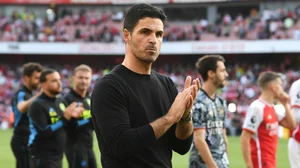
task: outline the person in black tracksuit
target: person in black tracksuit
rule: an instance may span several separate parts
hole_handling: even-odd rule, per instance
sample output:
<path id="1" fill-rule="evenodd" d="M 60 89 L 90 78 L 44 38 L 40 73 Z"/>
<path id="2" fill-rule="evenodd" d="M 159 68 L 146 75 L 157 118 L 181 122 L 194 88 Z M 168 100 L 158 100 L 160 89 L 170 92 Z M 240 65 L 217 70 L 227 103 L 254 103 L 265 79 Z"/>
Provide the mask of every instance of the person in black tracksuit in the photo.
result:
<path id="1" fill-rule="evenodd" d="M 61 82 L 59 73 L 57 71 L 50 69 L 45 70 L 41 73 L 40 82 L 42 86 L 43 93 L 31 104 L 28 111 L 29 115 L 30 130 L 31 132 L 28 143 L 30 160 L 30 168 L 61 168 L 62 166 L 63 150 L 65 146 L 66 135 L 65 128 L 68 124 L 71 117 L 79 117 L 83 111 L 83 107 L 78 107 L 77 103 L 73 103 L 66 108 L 62 111 L 60 106 L 64 105 L 56 97 L 62 90 Z"/>
<path id="2" fill-rule="evenodd" d="M 125 45 L 125 57 L 122 64 L 115 66 L 110 72 L 100 79 L 95 84 L 91 98 L 91 111 L 93 123 L 97 137 L 99 148 L 101 152 L 101 163 L 103 168 L 172 168 L 172 155 L 173 151 L 183 155 L 189 151 L 193 138 L 192 108 L 197 93 L 200 88 L 200 82 L 198 78 L 193 80 L 189 75 L 186 79 L 184 89 L 179 94 L 173 80 L 151 69 L 152 65 L 158 57 L 163 39 L 164 22 L 166 17 L 162 10 L 149 4 L 136 4 L 128 10 L 124 19 L 123 29 Z"/>
<path id="3" fill-rule="evenodd" d="M 30 134 L 29 125 L 27 114 L 28 107 L 36 97 L 40 95 L 40 93 L 34 96 L 32 91 L 38 88 L 40 74 L 42 70 L 42 66 L 37 63 L 28 63 L 23 65 L 23 79 L 24 83 L 20 88 L 14 95 L 12 101 L 12 107 L 14 115 L 15 122 L 14 123 L 14 130 L 13 135 L 11 141 L 11 147 L 14 155 L 16 159 L 16 168 L 29 168 L 27 146 L 29 134 Z"/>
<path id="4" fill-rule="evenodd" d="M 74 102 L 82 103 L 84 110 L 83 114 L 77 119 L 72 118 L 71 122 L 67 128 L 67 141 L 65 151 L 66 156 L 69 164 L 69 168 L 97 168 L 95 157 L 93 149 L 93 127 L 91 117 L 90 108 L 90 104 L 91 100 L 89 95 L 87 91 L 90 86 L 91 82 L 92 71 L 90 67 L 86 65 L 80 65 L 75 68 L 73 78 L 74 87 L 62 98 L 65 105 L 66 106 Z"/>

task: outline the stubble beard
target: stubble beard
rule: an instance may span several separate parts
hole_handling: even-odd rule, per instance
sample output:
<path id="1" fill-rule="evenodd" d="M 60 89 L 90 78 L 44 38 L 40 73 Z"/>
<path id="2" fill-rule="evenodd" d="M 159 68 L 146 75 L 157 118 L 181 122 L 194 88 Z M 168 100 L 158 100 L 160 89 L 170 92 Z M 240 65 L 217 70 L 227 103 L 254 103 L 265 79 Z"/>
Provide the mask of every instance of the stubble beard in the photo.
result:
<path id="1" fill-rule="evenodd" d="M 38 88 L 38 84 L 31 84 L 30 87 L 31 90 L 36 90 Z"/>
<path id="2" fill-rule="evenodd" d="M 60 89 L 52 89 L 54 90 L 49 90 L 49 92 L 53 95 L 57 95 L 61 93 L 63 91 Z"/>
<path id="3" fill-rule="evenodd" d="M 143 62 L 149 64 L 154 63 L 157 59 L 159 54 L 157 52 L 153 53 L 149 54 L 151 53 L 143 52 L 145 53 L 138 53 L 138 55 L 135 55 L 137 59 L 138 59 Z"/>
<path id="4" fill-rule="evenodd" d="M 215 85 L 216 87 L 221 89 L 225 87 L 225 83 L 224 85 L 225 80 L 220 80 L 217 76 L 216 78 Z"/>

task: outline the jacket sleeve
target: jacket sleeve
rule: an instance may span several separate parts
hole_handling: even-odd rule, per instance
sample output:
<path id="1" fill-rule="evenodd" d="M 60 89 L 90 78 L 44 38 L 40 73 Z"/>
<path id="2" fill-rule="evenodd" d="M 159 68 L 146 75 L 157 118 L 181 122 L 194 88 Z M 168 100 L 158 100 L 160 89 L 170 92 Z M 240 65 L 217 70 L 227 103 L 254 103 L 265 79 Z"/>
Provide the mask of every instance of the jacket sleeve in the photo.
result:
<path id="1" fill-rule="evenodd" d="M 187 139 L 183 140 L 178 139 L 175 135 L 176 125 L 176 124 L 171 127 L 170 131 L 172 131 L 171 145 L 173 150 L 178 153 L 182 155 L 186 154 L 190 149 L 193 139 L 193 134 L 190 135 Z"/>
<path id="2" fill-rule="evenodd" d="M 86 109 L 85 110 L 82 115 L 82 117 L 81 119 L 71 118 L 71 119 L 68 123 L 68 128 L 76 129 L 77 128 L 83 126 L 88 125 L 92 128 L 93 128 L 92 123 L 91 117 L 90 110 Z M 64 96 L 64 97 L 60 99 L 60 103 L 63 103 L 65 107 L 66 107 L 73 103 L 74 102 L 76 102 L 72 97 L 68 96 Z M 79 102 L 77 103 L 81 103 L 83 102 Z M 89 103 L 88 105 L 90 106 Z M 61 109 L 63 110 L 62 107 Z"/>
<path id="3" fill-rule="evenodd" d="M 29 119 L 31 119 L 33 124 L 37 130 L 39 134 L 45 137 L 49 137 L 52 136 L 52 133 L 60 129 L 65 125 L 67 124 L 67 120 L 63 117 L 58 118 L 57 120 L 52 123 L 49 122 L 50 120 L 49 116 L 48 111 L 40 102 L 36 101 L 34 102 L 33 102 L 29 108 Z"/>
<path id="4" fill-rule="evenodd" d="M 140 151 L 156 141 L 153 129 L 149 124 L 136 128 L 131 128 L 128 108 L 128 101 L 125 89 L 121 84 L 108 77 L 105 77 L 98 81 L 94 88 L 91 101 L 92 117 L 95 129 L 97 134 L 103 138 L 105 148 L 109 154 L 114 156 L 119 159 L 129 157 L 134 154 Z"/>

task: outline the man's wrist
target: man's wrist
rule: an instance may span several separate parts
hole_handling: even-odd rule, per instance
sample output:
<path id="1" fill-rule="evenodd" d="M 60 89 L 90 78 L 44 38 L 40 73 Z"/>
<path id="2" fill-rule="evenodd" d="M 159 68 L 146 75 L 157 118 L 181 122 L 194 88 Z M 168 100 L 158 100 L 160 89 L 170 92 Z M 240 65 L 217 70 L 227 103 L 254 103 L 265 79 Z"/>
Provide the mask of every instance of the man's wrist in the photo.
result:
<path id="1" fill-rule="evenodd" d="M 286 103 L 282 104 L 284 108 L 290 108 L 290 104 L 289 103 Z"/>
<path id="2" fill-rule="evenodd" d="M 71 115 L 64 113 L 64 118 L 69 121 L 71 119 Z"/>
<path id="3" fill-rule="evenodd" d="M 161 118 L 165 120 L 164 121 L 168 124 L 174 124 L 174 117 L 167 114 L 168 115 L 166 115 Z"/>
<path id="4" fill-rule="evenodd" d="M 190 111 L 187 115 L 183 116 L 182 117 L 180 120 L 180 122 L 187 122 L 191 121 L 192 117 L 192 111 Z"/>

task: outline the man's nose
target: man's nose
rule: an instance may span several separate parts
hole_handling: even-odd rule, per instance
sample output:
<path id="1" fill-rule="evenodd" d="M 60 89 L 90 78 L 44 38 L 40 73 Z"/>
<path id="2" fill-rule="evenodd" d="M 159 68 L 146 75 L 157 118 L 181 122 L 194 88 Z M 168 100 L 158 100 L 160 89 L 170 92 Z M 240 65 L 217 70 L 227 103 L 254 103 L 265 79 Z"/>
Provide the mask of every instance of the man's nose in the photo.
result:
<path id="1" fill-rule="evenodd" d="M 151 35 L 149 35 L 149 42 L 153 44 L 156 44 L 157 42 L 157 38 L 155 33 L 151 33 Z"/>

